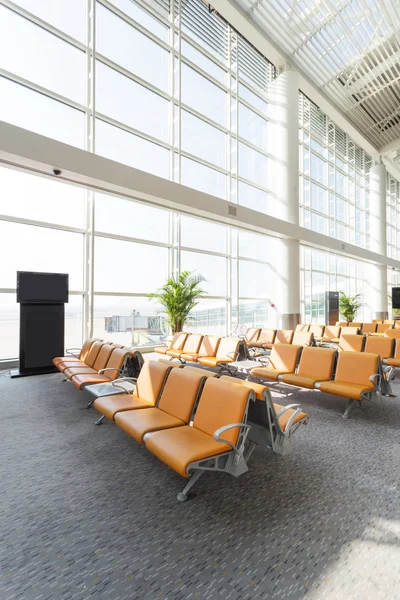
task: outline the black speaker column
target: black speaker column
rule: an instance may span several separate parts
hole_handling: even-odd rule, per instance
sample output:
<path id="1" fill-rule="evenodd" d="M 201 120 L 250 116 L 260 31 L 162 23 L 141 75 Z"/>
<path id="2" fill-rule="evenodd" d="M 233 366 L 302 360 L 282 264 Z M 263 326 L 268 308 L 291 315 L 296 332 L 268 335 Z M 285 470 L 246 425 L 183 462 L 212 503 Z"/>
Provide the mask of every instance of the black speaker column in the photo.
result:
<path id="1" fill-rule="evenodd" d="M 339 321 L 339 292 L 334 292 L 326 291 L 325 294 L 325 321 L 326 325 L 335 325 L 337 321 Z"/>
<path id="2" fill-rule="evenodd" d="M 68 298 L 68 276 L 59 274 L 29 273 L 18 272 L 17 300 L 20 304 L 20 334 L 19 357 L 19 370 L 11 371 L 11 377 L 19 377 L 46 373 L 59 372 L 52 362 L 53 358 L 64 355 L 64 340 L 65 316 L 64 303 Z M 62 294 L 60 294 L 60 280 L 62 285 Z M 23 287 L 28 281 L 28 285 L 25 290 Z"/>

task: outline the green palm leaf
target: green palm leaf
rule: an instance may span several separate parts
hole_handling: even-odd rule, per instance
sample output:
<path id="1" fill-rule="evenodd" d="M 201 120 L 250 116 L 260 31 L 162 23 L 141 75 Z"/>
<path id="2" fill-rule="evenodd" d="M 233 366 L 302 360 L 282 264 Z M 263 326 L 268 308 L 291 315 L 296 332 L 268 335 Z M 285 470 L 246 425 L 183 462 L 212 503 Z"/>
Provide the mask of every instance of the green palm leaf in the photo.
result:
<path id="1" fill-rule="evenodd" d="M 362 296 L 361 294 L 357 294 L 353 296 L 347 296 L 344 292 L 340 292 L 339 303 L 339 308 L 341 316 L 349 323 L 353 321 L 358 311 L 364 304 L 360 300 Z"/>

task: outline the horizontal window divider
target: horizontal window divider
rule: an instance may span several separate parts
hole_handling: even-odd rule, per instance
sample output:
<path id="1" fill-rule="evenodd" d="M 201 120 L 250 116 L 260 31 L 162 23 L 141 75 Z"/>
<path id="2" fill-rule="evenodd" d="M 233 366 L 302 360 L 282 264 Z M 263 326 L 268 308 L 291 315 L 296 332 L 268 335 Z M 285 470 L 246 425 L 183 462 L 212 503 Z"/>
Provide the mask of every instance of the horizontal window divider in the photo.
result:
<path id="1" fill-rule="evenodd" d="M 273 191 L 258 184 L 241 176 L 237 176 L 238 182 L 241 182 L 249 185 L 252 187 L 257 188 L 257 189 L 266 193 L 272 198 L 276 198 L 276 194 Z M 240 192 L 239 194 L 239 199 L 240 201 Z M 239 201 L 239 206 L 241 205 Z"/>
<path id="2" fill-rule="evenodd" d="M 176 99 L 174 99 L 174 103 L 176 107 L 180 106 L 182 110 L 184 110 L 194 116 L 224 133 L 225 135 L 229 135 L 229 130 L 224 126 L 219 123 L 208 118 L 208 117 L 189 106 L 181 102 L 181 103 Z"/>
<path id="3" fill-rule="evenodd" d="M 164 148 L 168 150 L 172 150 L 173 149 L 169 143 L 164 142 L 130 126 L 112 118 L 105 115 L 101 113 L 96 112 L 95 117 L 103 122 L 107 123 L 136 136 L 151 142 Z"/>
<path id="4" fill-rule="evenodd" d="M 262 260 L 249 257 L 239 256 L 236 258 L 240 261 L 244 261 L 259 264 L 267 265 L 271 265 L 271 262 L 266 260 Z"/>
<path id="5" fill-rule="evenodd" d="M 49 98 L 60 102 L 70 107 L 85 113 L 87 112 L 87 107 L 73 100 L 56 93 L 33 82 L 25 79 L 6 70 L 0 67 L 0 76 L 33 91 L 37 92 Z"/>
<path id="6" fill-rule="evenodd" d="M 135 243 L 139 243 L 145 245 L 155 246 L 167 248 L 171 248 L 171 244 L 166 243 L 147 240 L 142 239 L 138 238 L 105 232 L 97 231 L 93 232 L 95 237 L 100 237 L 109 239 L 113 239 L 121 241 L 125 241 Z"/>
<path id="7" fill-rule="evenodd" d="M 233 99 L 238 101 L 241 104 L 253 112 L 268 123 L 270 122 L 273 123 L 275 122 L 273 120 L 268 118 L 268 116 L 261 111 L 256 107 L 247 101 L 247 100 L 240 96 L 236 96 L 233 92 L 231 95 Z"/>
<path id="8" fill-rule="evenodd" d="M 106 0 L 96 0 L 98 4 L 102 5 L 111 12 L 119 17 L 128 24 L 136 29 L 145 35 L 158 45 L 170 52 L 171 48 L 168 43 L 162 40 L 140 23 L 131 17 L 116 6 Z M 148 10 L 149 6 L 147 4 L 145 12 L 147 12 L 162 24 L 169 28 L 172 26 L 168 21 L 164 22 L 154 13 Z"/>
<path id="9" fill-rule="evenodd" d="M 234 73 L 230 67 L 227 60 L 225 62 L 222 58 L 220 59 L 215 56 L 202 46 L 193 38 L 187 33 L 181 30 L 181 35 L 182 39 L 194 47 L 198 51 L 213 62 L 217 66 L 224 70 L 228 72 L 230 71 Z M 174 23 L 174 32 L 177 33 L 179 32 L 179 27 Z"/>
<path id="10" fill-rule="evenodd" d="M 0 0 L 0 4 L 10 9 L 15 13 L 23 17 L 27 20 L 38 26 L 80 50 L 86 53 L 87 49 L 87 45 L 74 38 L 51 24 L 18 5 L 8 0 Z"/>
<path id="11" fill-rule="evenodd" d="M 215 85 L 219 88 L 224 92 L 229 94 L 229 87 L 225 84 L 221 83 L 218 79 L 216 79 L 211 75 L 205 71 L 195 63 L 193 62 L 183 54 L 181 52 L 181 61 L 206 79 L 211 83 Z M 179 59 L 179 52 L 174 49 L 174 57 Z M 226 70 L 225 74 L 228 76 L 228 72 Z"/>
<path id="12" fill-rule="evenodd" d="M 267 303 L 269 307 L 269 298 L 266 296 L 255 297 L 251 297 L 239 296 L 238 301 L 244 301 L 263 302 L 267 302 Z"/>
<path id="13" fill-rule="evenodd" d="M 117 292 L 119 291 L 108 292 L 94 291 L 94 296 L 120 297 L 133 297 L 131 298 L 139 297 L 143 298 L 144 297 L 148 297 L 149 293 L 152 293 L 150 292 L 143 292 L 139 293 L 129 292 Z M 157 305 L 155 301 L 154 303 L 154 307 L 158 306 Z M 149 300 L 150 302 L 150 297 Z"/>
<path id="14" fill-rule="evenodd" d="M 195 249 L 197 248 L 182 246 L 181 244 L 180 249 L 181 251 L 185 251 L 189 252 L 198 253 L 202 254 L 225 258 L 230 258 L 229 254 L 216 252 L 203 249 Z"/>
<path id="15" fill-rule="evenodd" d="M 271 154 L 264 150 L 256 146 L 246 139 L 242 137 L 238 136 L 237 138 L 238 142 L 242 143 L 271 160 L 277 160 Z"/>
<path id="16" fill-rule="evenodd" d="M 229 174 L 227 170 L 218 166 L 208 162 L 195 155 L 189 153 L 185 151 L 181 150 L 180 155 L 181 153 L 181 156 L 208 167 L 225 175 L 228 176 Z M 176 147 L 173 151 L 178 152 L 177 148 Z M 223 200 L 228 201 L 224 197 Z"/>
<path id="17" fill-rule="evenodd" d="M 132 72 L 107 57 L 96 51 L 95 54 L 95 59 L 123 75 L 136 83 L 162 97 L 166 100 L 171 101 L 173 97 L 172 95 L 164 91 L 136 75 Z"/>
<path id="18" fill-rule="evenodd" d="M 41 227 L 50 229 L 54 229 L 68 232 L 82 234 L 82 235 L 86 233 L 86 230 L 82 228 L 78 228 L 51 223 L 39 221 L 13 216 L 0 214 L 0 221 L 4 221 L 22 224 L 33 226 Z"/>

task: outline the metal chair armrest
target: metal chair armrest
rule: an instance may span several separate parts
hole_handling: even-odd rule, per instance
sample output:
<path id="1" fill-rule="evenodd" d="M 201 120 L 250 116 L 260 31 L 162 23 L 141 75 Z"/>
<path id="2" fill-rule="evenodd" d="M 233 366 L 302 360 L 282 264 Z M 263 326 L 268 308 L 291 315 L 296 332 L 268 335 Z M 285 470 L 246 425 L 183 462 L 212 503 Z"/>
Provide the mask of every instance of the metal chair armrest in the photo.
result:
<path id="1" fill-rule="evenodd" d="M 119 373 L 123 372 L 123 368 L 117 369 L 119 368 L 113 367 L 108 367 L 110 368 L 105 368 L 98 371 L 98 374 L 102 374 L 106 371 L 112 370 L 113 371 L 118 371 Z"/>
<path id="2" fill-rule="evenodd" d="M 124 385 L 120 385 L 118 384 L 123 384 L 125 382 L 132 382 L 137 383 L 137 378 L 131 377 L 121 377 L 111 382 L 113 386 L 124 390 L 128 393 L 134 394 L 133 393 L 135 388 L 132 390 L 127 389 Z"/>
<path id="3" fill-rule="evenodd" d="M 67 349 L 66 350 L 66 354 L 70 354 L 76 358 L 79 358 L 78 354 L 75 354 L 74 351 L 77 351 L 79 354 L 81 350 L 80 348 L 69 348 Z"/>
<path id="4" fill-rule="evenodd" d="M 382 375 L 378 373 L 377 373 L 375 374 L 374 374 L 369 377 L 369 381 L 375 385 L 380 386 L 382 381 Z"/>
<path id="5" fill-rule="evenodd" d="M 296 418 L 302 411 L 301 405 L 297 404 L 292 404 L 282 408 L 277 414 L 276 416 L 278 420 L 280 416 L 284 414 L 287 410 L 291 409 L 295 411 L 294 412 L 289 419 L 285 427 L 285 430 L 283 431 L 281 426 L 281 429 L 286 437 L 289 437 L 293 423 Z"/>
<path id="6" fill-rule="evenodd" d="M 243 423 L 235 423 L 224 426 L 220 428 L 214 432 L 213 436 L 216 441 L 221 443 L 225 443 L 230 446 L 236 455 L 241 455 L 236 446 L 229 441 L 221 438 L 219 436 L 226 431 L 230 429 L 238 427 L 243 428 L 248 430 L 252 428 L 250 425 Z"/>

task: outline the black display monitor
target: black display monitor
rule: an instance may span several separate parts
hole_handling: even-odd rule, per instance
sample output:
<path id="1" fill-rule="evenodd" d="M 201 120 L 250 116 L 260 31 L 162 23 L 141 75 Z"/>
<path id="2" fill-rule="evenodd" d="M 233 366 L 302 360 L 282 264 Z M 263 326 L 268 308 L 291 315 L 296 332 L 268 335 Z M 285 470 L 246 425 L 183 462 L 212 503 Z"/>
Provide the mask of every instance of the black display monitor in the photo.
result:
<path id="1" fill-rule="evenodd" d="M 68 274 L 29 272 L 25 272 L 17 271 L 17 302 L 24 304 L 59 304 L 68 303 Z"/>
<path id="2" fill-rule="evenodd" d="M 395 309 L 400 309 L 400 287 L 393 287 L 392 290 L 392 308 Z"/>

